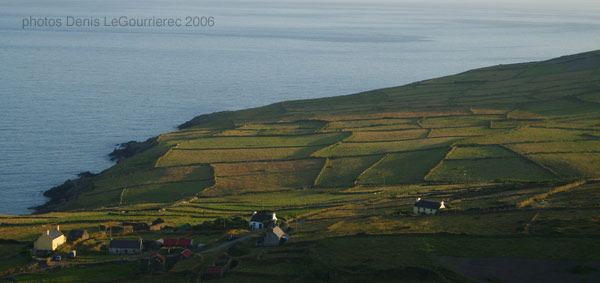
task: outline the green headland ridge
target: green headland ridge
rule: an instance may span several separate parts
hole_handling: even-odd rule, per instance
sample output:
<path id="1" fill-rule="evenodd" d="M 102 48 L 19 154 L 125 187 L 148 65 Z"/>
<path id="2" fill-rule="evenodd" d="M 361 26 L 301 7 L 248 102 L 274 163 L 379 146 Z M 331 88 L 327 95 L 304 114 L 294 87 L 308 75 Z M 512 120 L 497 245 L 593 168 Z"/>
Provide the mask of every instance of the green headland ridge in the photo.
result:
<path id="1" fill-rule="evenodd" d="M 401 86 L 336 97 L 282 102 L 258 108 L 201 115 L 181 125 L 178 131 L 161 135 L 142 143 L 128 143 L 111 155 L 120 163 L 96 176 L 86 175 L 66 194 L 47 194 L 56 199 L 37 209 L 41 211 L 85 209 L 144 203 L 165 204 L 198 197 L 306 189 L 346 190 L 355 187 L 372 187 L 394 185 L 431 185 L 477 183 L 508 183 L 567 182 L 600 178 L 600 53 L 596 51 L 539 62 L 496 66 Z"/>
<path id="2" fill-rule="evenodd" d="M 571 261 L 565 279 L 599 275 L 596 265 L 600 260 L 600 181 L 600 50 L 538 62 L 492 66 L 406 85 L 335 97 L 281 102 L 262 107 L 201 115 L 179 126 L 178 130 L 140 142 L 127 142 L 110 155 L 118 164 L 98 174 L 85 173 L 45 193 L 52 200 L 36 208 L 35 215 L 1 216 L 0 271 L 20 282 L 37 281 L 43 278 L 88 278 L 86 274 L 103 274 L 105 280 L 190 282 L 196 279 L 219 255 L 207 253 L 175 263 L 162 273 L 149 274 L 139 262 L 114 263 L 123 257 L 106 254 L 99 242 L 107 245 L 111 237 L 98 229 L 98 225 L 123 221 L 152 221 L 159 217 L 172 227 L 190 223 L 191 230 L 134 232 L 121 237 L 151 239 L 187 236 L 212 247 L 224 243 L 225 236 L 251 234 L 244 225 L 254 210 L 272 210 L 292 227 L 291 238 L 283 247 L 255 248 L 252 241 L 241 241 L 231 253 L 237 264 L 222 280 L 231 282 L 287 279 L 348 281 L 405 279 L 409 281 L 468 282 L 474 277 L 461 271 L 459 259 L 514 259 Z M 26 251 L 41 232 L 57 223 L 62 230 L 87 229 L 94 240 L 66 244 L 57 253 L 77 249 L 80 254 L 70 267 L 40 273 L 23 268 L 31 260 Z M 446 202 L 445 212 L 434 216 L 415 216 L 412 211 L 416 198 Z M 107 261 L 103 264 L 85 266 L 80 263 Z M 525 269 L 535 262 L 521 263 Z"/>

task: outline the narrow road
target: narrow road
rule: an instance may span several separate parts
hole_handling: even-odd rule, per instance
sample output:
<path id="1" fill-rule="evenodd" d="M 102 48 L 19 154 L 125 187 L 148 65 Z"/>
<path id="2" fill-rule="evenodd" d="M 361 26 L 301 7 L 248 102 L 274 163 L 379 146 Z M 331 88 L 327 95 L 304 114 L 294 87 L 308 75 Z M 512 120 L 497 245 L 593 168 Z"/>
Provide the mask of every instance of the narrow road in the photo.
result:
<path id="1" fill-rule="evenodd" d="M 196 254 L 200 255 L 213 252 L 219 250 L 223 248 L 225 248 L 238 242 L 244 241 L 259 234 L 262 231 L 258 231 L 254 232 L 245 236 L 232 241 L 224 243 L 215 247 L 202 251 L 201 251 Z"/>

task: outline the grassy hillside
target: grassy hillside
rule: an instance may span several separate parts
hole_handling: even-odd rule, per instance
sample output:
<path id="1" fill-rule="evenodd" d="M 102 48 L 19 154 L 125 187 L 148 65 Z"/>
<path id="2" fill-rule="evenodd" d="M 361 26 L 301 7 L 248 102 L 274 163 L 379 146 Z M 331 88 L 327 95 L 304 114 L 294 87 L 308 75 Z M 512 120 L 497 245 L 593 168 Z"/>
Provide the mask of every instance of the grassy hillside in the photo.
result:
<path id="1" fill-rule="evenodd" d="M 600 52 L 595 51 L 541 62 L 495 66 L 402 86 L 337 97 L 285 102 L 247 110 L 202 115 L 180 126 L 180 130 L 159 136 L 153 147 L 122 162 L 94 178 L 85 191 L 74 200 L 62 203 L 53 209 L 66 210 L 147 202 L 168 203 L 181 199 L 205 195 L 234 194 L 259 191 L 263 188 L 272 191 L 313 187 L 350 188 L 354 186 L 376 186 L 388 184 L 407 184 L 493 182 L 515 181 L 520 182 L 567 181 L 600 177 L 600 105 L 596 98 L 600 93 Z"/>
<path id="2" fill-rule="evenodd" d="M 502 281 L 503 276 L 528 273 L 532 270 L 567 281 L 595 282 L 600 275 L 600 217 L 600 185 L 600 50 L 541 62 L 495 66 L 402 86 L 337 97 L 283 102 L 257 108 L 198 116 L 175 130 L 122 151 L 138 153 L 97 175 L 90 174 L 53 190 L 54 201 L 44 208 L 55 212 L 25 216 L 1 216 L 0 271 L 24 282 L 85 280 L 87 275 L 106 273 L 107 265 L 115 267 L 105 280 L 140 282 L 191 282 L 215 259 L 216 254 L 206 254 L 175 265 L 166 273 L 148 274 L 142 264 L 125 261 L 127 257 L 109 256 L 98 247 L 110 239 L 97 225 L 126 220 L 151 221 L 161 216 L 171 227 L 187 223 L 194 227 L 190 231 L 129 233 L 118 237 L 153 239 L 169 237 L 190 237 L 211 247 L 224 243 L 228 234 L 247 235 L 245 227 L 229 226 L 236 217 L 247 219 L 253 210 L 274 210 L 294 228 L 289 244 L 274 248 L 255 248 L 251 240 L 239 244 L 240 251 L 232 252 L 238 264 L 223 280 L 235 282 L 298 280 L 307 281 L 355 281 L 390 280 L 442 282 Z M 71 248 L 77 248 L 81 254 L 72 267 L 46 272 L 11 269 L 28 262 L 27 247 L 43 229 L 59 222 L 64 229 L 87 229 L 93 232 L 93 239 L 64 246 L 57 254 L 65 255 Z M 479 265 L 475 270 L 496 270 L 498 261 L 518 258 L 526 261 L 511 266 L 515 272 L 474 277 L 462 272 L 460 258 Z M 417 216 L 410 213 L 416 197 L 447 202 L 445 213 L 433 216 Z M 560 267 L 559 274 L 544 272 L 539 266 Z M 104 263 L 86 266 L 85 262 Z"/>

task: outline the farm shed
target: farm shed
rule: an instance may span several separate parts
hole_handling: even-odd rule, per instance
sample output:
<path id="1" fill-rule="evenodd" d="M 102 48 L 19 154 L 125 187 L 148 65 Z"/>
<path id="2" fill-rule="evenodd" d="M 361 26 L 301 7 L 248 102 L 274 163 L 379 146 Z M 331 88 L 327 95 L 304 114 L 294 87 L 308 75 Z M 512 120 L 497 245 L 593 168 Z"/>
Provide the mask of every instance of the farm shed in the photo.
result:
<path id="1" fill-rule="evenodd" d="M 277 226 L 269 228 L 268 228 L 265 235 L 263 239 L 263 245 L 266 246 L 278 246 L 284 243 L 287 239 L 285 234 L 282 229 Z"/>
<path id="2" fill-rule="evenodd" d="M 87 231 L 88 230 L 71 230 L 68 235 L 67 237 L 68 241 L 84 240 L 89 239 L 89 235 Z"/>

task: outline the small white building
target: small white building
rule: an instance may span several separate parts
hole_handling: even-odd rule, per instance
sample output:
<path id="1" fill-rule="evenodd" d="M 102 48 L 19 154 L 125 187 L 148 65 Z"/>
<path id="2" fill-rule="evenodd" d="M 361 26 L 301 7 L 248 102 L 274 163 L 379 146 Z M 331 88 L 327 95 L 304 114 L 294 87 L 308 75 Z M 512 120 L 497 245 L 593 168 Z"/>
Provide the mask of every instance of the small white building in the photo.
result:
<path id="1" fill-rule="evenodd" d="M 438 202 L 434 202 L 422 200 L 421 198 L 417 198 L 413 208 L 413 212 L 416 214 L 435 214 L 440 210 L 445 208 L 444 201 Z"/>
<path id="2" fill-rule="evenodd" d="M 66 238 L 60 230 L 59 224 L 54 229 L 50 230 L 45 230 L 38 238 L 34 243 L 34 249 L 38 251 L 44 250 L 45 251 L 55 251 L 58 247 L 66 242 Z"/>
<path id="3" fill-rule="evenodd" d="M 141 238 L 136 240 L 111 240 L 109 246 L 108 250 L 109 254 L 141 254 L 143 247 L 143 243 Z"/>
<path id="4" fill-rule="evenodd" d="M 261 229 L 265 228 L 265 222 L 269 222 L 276 223 L 277 220 L 276 215 L 274 212 L 266 211 L 254 211 L 249 222 L 250 229 L 252 230 Z"/>

